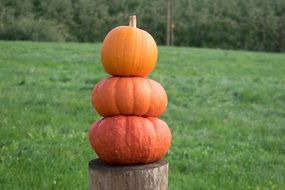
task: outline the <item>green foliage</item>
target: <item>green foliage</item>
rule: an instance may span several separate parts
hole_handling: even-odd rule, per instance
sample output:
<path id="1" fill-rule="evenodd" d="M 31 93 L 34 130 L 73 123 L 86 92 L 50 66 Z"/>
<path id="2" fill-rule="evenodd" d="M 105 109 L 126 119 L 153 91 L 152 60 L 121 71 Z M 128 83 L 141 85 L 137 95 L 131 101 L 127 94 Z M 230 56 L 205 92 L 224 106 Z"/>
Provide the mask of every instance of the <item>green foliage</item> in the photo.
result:
<path id="1" fill-rule="evenodd" d="M 280 54 L 186 48 L 175 48 L 159 47 L 159 62 L 150 77 L 163 85 L 167 91 L 169 102 L 167 111 L 162 117 L 169 125 L 173 134 L 173 143 L 166 159 L 170 161 L 169 189 L 215 189 L 224 190 L 265 189 L 280 190 L 285 189 L 285 74 L 285 55 Z M 90 102 L 91 89 L 98 81 L 107 76 L 101 65 L 99 56 L 100 44 L 12 42 L 0 42 L 0 181 L 0 188 L 6 190 L 29 189 L 87 189 L 88 179 L 87 162 L 96 157 L 88 142 L 88 131 L 91 124 L 100 117 L 94 110 Z"/>
<path id="2" fill-rule="evenodd" d="M 65 26 L 62 26 L 53 22 L 54 21 L 42 20 L 36 20 L 29 18 L 20 18 L 16 20 L 15 20 L 5 27 L 3 27 L 0 31 L 0 38 L 6 39 L 9 40 L 23 40 L 44 41 L 63 41 L 68 37 L 68 33 L 66 31 Z"/>
<path id="3" fill-rule="evenodd" d="M 151 33 L 159 44 L 165 44 L 166 28 L 166 0 L 158 0 L 154 1 L 148 0 L 121 1 L 113 0 L 80 0 L 76 1 L 72 0 L 26 0 L 22 1 L 14 0 L 4 0 L 0 2 L 0 39 L 15 40 L 21 39 L 25 40 L 52 41 L 69 41 L 92 42 L 101 42 L 108 31 L 118 25 L 126 25 L 128 20 L 128 16 L 134 14 L 138 15 L 138 25 Z M 180 0 L 174 2 L 174 45 L 181 46 L 214 47 L 236 49 L 246 49 L 260 51 L 268 51 L 285 52 L 285 0 L 238 0 Z"/>
<path id="4" fill-rule="evenodd" d="M 175 12 L 175 18 L 177 29 L 175 44 L 180 45 L 188 45 L 194 44 L 200 47 L 211 47 L 232 48 L 247 49 L 260 51 L 264 50 L 271 51 L 284 51 L 285 23 L 285 2 L 282 0 L 273 1 L 263 0 L 242 0 L 238 1 L 234 0 L 217 0 L 213 1 L 209 0 L 204 0 L 200 1 L 196 0 L 185 0 L 175 6 L 181 11 Z"/>

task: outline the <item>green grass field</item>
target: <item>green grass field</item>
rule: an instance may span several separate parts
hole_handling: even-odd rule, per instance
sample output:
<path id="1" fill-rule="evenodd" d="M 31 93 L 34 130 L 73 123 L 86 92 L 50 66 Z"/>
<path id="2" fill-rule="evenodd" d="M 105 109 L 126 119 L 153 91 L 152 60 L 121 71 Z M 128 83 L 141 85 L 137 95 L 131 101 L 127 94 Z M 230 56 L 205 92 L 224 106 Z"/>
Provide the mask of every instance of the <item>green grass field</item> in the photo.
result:
<path id="1" fill-rule="evenodd" d="M 175 48 L 159 47 L 159 63 L 150 78 L 161 82 L 167 91 L 169 100 L 168 110 L 162 117 L 169 125 L 173 134 L 173 145 L 166 158 L 170 163 L 169 190 L 238 189 L 265 189 L 285 189 L 285 54 L 276 54 L 189 48 Z M 100 63 L 100 44 L 57 43 L 9 42 L 1 41 L 0 47 L 0 189 L 6 190 L 29 189 L 88 189 L 87 162 L 96 157 L 88 142 L 88 131 L 91 123 L 101 117 L 91 107 L 90 96 L 92 87 L 101 79 L 108 76 L 104 71 Z"/>

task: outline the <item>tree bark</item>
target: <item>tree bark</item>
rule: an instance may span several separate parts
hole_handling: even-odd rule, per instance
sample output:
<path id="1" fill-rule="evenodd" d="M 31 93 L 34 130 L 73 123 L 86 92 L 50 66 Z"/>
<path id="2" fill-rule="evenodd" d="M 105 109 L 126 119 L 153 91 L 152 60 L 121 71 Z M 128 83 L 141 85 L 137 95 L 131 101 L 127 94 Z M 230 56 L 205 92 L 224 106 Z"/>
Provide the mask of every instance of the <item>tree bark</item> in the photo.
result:
<path id="1" fill-rule="evenodd" d="M 172 46 L 173 44 L 173 26 L 174 28 L 173 21 L 173 0 L 167 0 L 167 19 L 166 36 L 166 45 L 168 46 Z"/>
<path id="2" fill-rule="evenodd" d="M 112 166 L 104 164 L 101 160 L 97 159 L 89 161 L 89 189 L 92 190 L 168 190 L 168 161 L 164 160 L 159 161 L 149 164 L 143 165 L 121 166 Z"/>

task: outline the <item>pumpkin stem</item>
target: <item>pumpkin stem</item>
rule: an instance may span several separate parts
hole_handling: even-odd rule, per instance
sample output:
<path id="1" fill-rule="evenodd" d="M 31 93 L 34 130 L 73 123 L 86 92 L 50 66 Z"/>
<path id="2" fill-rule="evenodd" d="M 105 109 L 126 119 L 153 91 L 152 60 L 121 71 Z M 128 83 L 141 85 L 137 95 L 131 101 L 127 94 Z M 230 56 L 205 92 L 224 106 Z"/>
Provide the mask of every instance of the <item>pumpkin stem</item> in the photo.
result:
<path id="1" fill-rule="evenodd" d="M 136 15 L 132 15 L 134 16 L 130 16 L 129 19 L 129 26 L 136 28 L 137 23 L 136 22 Z"/>

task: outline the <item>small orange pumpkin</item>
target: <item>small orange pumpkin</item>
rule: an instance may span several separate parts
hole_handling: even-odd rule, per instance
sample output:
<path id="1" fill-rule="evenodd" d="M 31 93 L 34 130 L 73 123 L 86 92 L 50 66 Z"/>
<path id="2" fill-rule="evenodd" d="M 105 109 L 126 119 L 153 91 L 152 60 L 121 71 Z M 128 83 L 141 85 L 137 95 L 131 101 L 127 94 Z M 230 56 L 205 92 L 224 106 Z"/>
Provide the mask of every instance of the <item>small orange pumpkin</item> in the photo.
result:
<path id="1" fill-rule="evenodd" d="M 120 165 L 143 164 L 154 162 L 162 159 L 170 147 L 172 135 L 166 123 L 158 118 L 150 117 L 147 118 L 134 116 L 116 116 L 104 118 L 92 125 L 89 132 L 89 137 L 90 143 L 101 160 L 108 164 L 115 165 Z"/>
<path id="2" fill-rule="evenodd" d="M 105 79 L 101 80 L 94 88 L 92 92 L 92 103 L 97 112 L 103 117 L 119 115 L 133 115 L 137 116 L 158 117 L 166 110 L 167 104 L 167 96 L 165 91 L 163 87 L 157 82 L 153 80 L 145 78 L 137 77 L 112 77 Z"/>
<path id="3" fill-rule="evenodd" d="M 154 68 L 156 64 L 157 60 L 158 53 L 157 46 L 153 38 L 150 34 L 143 30 L 136 28 L 136 17 L 132 16 L 130 19 L 130 26 L 120 26 L 113 29 L 108 33 L 103 42 L 101 53 L 101 60 L 104 67 L 105 71 L 112 75 L 117 76 L 131 76 L 146 77 Z"/>

